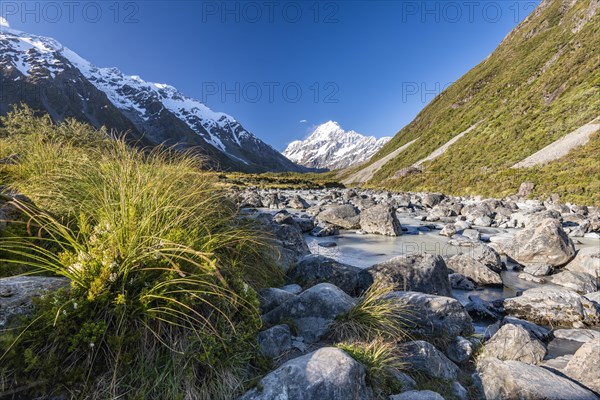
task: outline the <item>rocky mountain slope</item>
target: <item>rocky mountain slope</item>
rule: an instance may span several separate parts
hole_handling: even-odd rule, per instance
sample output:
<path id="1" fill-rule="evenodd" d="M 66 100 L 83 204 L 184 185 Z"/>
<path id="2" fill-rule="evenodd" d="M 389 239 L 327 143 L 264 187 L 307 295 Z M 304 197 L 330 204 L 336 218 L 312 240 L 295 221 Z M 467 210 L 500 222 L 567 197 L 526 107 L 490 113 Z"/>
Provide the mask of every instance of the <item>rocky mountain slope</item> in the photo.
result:
<path id="1" fill-rule="evenodd" d="M 600 159 L 600 135 L 597 131 L 563 157 L 549 159 L 544 163 L 524 168 L 510 168 L 516 164 L 596 119 L 600 113 L 600 0 L 545 0 L 504 39 L 493 53 L 431 102 L 409 125 L 404 128 L 365 165 L 347 170 L 337 176 L 347 183 L 363 183 L 365 175 L 369 186 L 405 190 L 425 190 L 464 194 L 468 193 L 500 196 L 516 192 L 521 182 L 528 181 L 535 183 L 534 195 L 542 196 L 558 193 L 566 200 L 583 203 L 600 203 Z M 371 174 L 359 174 L 362 170 L 395 153 Z"/>
<path id="2" fill-rule="evenodd" d="M 145 145 L 167 144 L 176 146 L 182 149 L 193 149 L 205 158 L 209 167 L 218 169 L 250 172 L 285 171 L 304 172 L 304 168 L 291 162 L 270 146 L 245 129 L 238 121 L 226 114 L 213 111 L 201 102 L 186 96 L 170 85 L 147 82 L 136 76 L 127 76 L 115 68 L 98 68 L 55 40 L 14 30 L 3 26 L 0 30 L 0 85 L 2 92 L 0 99 L 0 114 L 4 115 L 16 104 L 25 103 L 35 109 L 47 112 L 56 120 L 73 117 L 98 127 L 103 125 L 120 132 L 128 131 L 131 138 Z"/>
<path id="3" fill-rule="evenodd" d="M 385 137 L 380 139 L 370 136 L 364 136 L 354 131 L 344 131 L 337 122 L 329 121 L 320 125 L 305 140 L 291 142 L 283 153 L 286 157 L 295 162 L 306 167 L 332 170 L 349 167 L 365 161 L 382 148 L 391 138 Z"/>

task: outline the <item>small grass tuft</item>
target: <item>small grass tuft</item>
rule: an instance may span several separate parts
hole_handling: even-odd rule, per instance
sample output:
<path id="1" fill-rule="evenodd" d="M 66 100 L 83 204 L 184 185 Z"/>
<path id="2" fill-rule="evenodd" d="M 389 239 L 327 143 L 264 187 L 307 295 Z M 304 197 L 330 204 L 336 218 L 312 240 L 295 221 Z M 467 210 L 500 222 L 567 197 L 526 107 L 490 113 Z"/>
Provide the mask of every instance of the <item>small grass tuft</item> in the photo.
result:
<path id="1" fill-rule="evenodd" d="M 393 299 L 385 296 L 394 291 L 394 285 L 380 281 L 375 281 L 364 293 L 355 307 L 348 312 L 339 316 L 333 323 L 330 330 L 335 341 L 352 342 L 369 341 L 377 337 L 383 337 L 390 341 L 399 342 L 406 340 L 408 336 L 407 330 L 408 322 L 406 317 L 410 311 L 405 306 L 400 304 Z"/>

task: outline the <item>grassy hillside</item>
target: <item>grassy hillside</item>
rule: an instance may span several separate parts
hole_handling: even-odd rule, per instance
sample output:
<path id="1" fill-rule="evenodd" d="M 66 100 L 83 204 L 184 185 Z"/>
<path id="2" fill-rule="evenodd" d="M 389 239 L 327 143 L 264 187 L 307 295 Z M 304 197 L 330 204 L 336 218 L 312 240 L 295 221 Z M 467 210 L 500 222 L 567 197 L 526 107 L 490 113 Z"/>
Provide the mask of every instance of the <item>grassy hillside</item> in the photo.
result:
<path id="1" fill-rule="evenodd" d="M 520 170 L 507 170 L 512 165 L 592 120 L 600 115 L 600 8 L 598 0 L 580 0 L 571 5 L 559 0 L 545 1 L 503 41 L 493 54 L 460 79 L 434 100 L 407 126 L 398 133 L 370 162 L 375 162 L 409 141 L 418 140 L 378 171 L 367 186 L 401 190 L 433 190 L 456 194 L 504 195 L 516 192 L 520 183 L 526 180 L 535 182 L 537 196 L 558 192 L 564 200 L 600 204 L 598 185 L 600 166 L 597 159 L 600 138 L 597 133 L 585 147 L 543 167 Z M 453 137 L 480 121 L 479 125 L 453 145 L 441 157 L 423 164 L 423 173 L 399 177 L 397 172 L 424 158 Z M 343 172 L 346 178 L 361 167 Z"/>

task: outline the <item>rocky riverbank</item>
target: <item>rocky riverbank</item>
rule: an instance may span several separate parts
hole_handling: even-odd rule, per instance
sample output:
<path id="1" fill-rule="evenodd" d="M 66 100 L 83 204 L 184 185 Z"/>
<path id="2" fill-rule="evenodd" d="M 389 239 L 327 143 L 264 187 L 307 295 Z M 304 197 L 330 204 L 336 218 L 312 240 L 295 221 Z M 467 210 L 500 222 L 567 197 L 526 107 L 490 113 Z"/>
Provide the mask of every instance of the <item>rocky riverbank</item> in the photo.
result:
<path id="1" fill-rule="evenodd" d="M 341 350 L 331 347 L 329 327 L 339 317 L 353 308 L 363 292 L 374 282 L 383 281 L 395 286 L 390 296 L 408 307 L 412 341 L 401 344 L 406 369 L 395 374 L 403 389 L 389 399 L 597 399 L 600 388 L 599 360 L 600 327 L 600 213 L 598 209 L 560 203 L 557 199 L 534 201 L 516 197 L 505 199 L 458 198 L 436 194 L 400 194 L 362 190 L 280 191 L 251 189 L 231 193 L 246 213 L 273 234 L 288 281 L 287 287 L 266 289 L 261 294 L 266 329 L 258 338 L 262 353 L 275 360 L 276 368 L 242 399 L 302 398 L 307 399 L 373 399 L 365 369 Z M 435 393 L 413 378 L 424 375 L 431 380 L 446 382 Z"/>
<path id="2" fill-rule="evenodd" d="M 263 289 L 259 294 L 264 328 L 257 338 L 257 346 L 274 368 L 252 389 L 242 396 L 242 400 L 275 399 L 379 399 L 369 367 L 340 346 L 336 338 L 336 321 L 359 307 L 366 290 L 380 284 L 391 288 L 384 298 L 407 312 L 402 323 L 408 332 L 407 339 L 397 344 L 403 367 L 385 371 L 393 381 L 387 385 L 396 389 L 389 400 L 430 399 L 599 399 L 600 388 L 600 291 L 600 209 L 559 203 L 556 198 L 541 202 L 515 197 L 502 200 L 452 197 L 439 194 L 398 194 L 354 189 L 305 191 L 232 190 L 229 195 L 239 204 L 244 218 L 250 218 L 271 235 L 279 264 L 288 280 L 284 287 Z M 28 312 L 32 297 L 65 284 L 56 278 L 0 278 L 0 328 L 15 316 Z"/>

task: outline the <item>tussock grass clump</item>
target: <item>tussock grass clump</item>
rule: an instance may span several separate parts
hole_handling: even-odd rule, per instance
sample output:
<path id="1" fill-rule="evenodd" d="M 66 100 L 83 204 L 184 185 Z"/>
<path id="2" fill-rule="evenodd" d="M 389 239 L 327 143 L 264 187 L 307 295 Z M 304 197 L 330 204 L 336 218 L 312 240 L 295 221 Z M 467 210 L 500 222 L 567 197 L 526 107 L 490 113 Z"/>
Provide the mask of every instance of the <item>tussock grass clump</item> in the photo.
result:
<path id="1" fill-rule="evenodd" d="M 346 342 L 338 343 L 336 346 L 346 352 L 352 357 L 364 365 L 367 370 L 367 378 L 374 391 L 377 399 L 387 399 L 390 394 L 401 392 L 402 390 L 401 384 L 394 378 L 392 370 L 400 370 L 406 366 L 402 361 L 397 345 L 380 337 L 367 342 Z"/>
<path id="2" fill-rule="evenodd" d="M 48 295 L 37 303 L 32 316 L 24 321 L 20 328 L 4 331 L 0 343 L 0 360 L 3 390 L 27 389 L 24 393 L 71 392 L 77 398 L 151 398 L 234 399 L 251 375 L 249 368 L 255 352 L 254 338 L 261 325 L 255 289 L 278 276 L 265 244 L 267 240 L 238 218 L 235 206 L 227 201 L 210 175 L 200 171 L 197 159 L 165 149 L 146 151 L 132 149 L 122 139 L 110 140 L 88 126 L 70 121 L 56 126 L 47 118 L 38 119 L 27 109 L 17 110 L 4 120 L 1 138 L 3 153 L 15 153 L 17 162 L 1 167 L 0 175 L 11 186 L 28 196 L 34 204 L 16 200 L 12 203 L 21 213 L 28 235 L 0 237 L 0 246 L 5 262 L 26 266 L 36 272 L 65 277 L 72 281 L 69 289 Z M 82 144 L 81 137 L 94 139 Z"/>
<path id="3" fill-rule="evenodd" d="M 392 341 L 399 342 L 404 341 L 408 335 L 406 327 L 408 326 L 406 317 L 409 312 L 407 307 L 386 296 L 394 290 L 394 285 L 380 281 L 376 281 L 367 289 L 359 300 L 356 306 L 347 313 L 340 315 L 332 325 L 331 330 L 335 340 L 342 341 L 369 341 L 377 337 L 382 337 Z"/>

